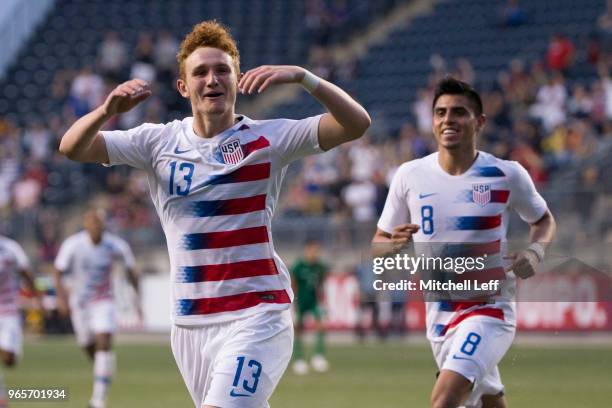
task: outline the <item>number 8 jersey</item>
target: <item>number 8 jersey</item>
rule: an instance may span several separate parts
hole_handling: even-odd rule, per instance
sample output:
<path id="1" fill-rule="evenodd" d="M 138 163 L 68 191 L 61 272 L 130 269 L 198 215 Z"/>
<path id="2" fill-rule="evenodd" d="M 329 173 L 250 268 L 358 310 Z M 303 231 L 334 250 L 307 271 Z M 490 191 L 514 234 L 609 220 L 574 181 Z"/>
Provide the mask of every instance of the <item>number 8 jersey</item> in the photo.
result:
<path id="1" fill-rule="evenodd" d="M 298 121 L 284 119 L 255 121 L 241 115 L 236 125 L 211 138 L 200 138 L 193 132 L 193 117 L 164 124 L 144 124 L 128 131 L 102 131 L 111 165 L 126 164 L 146 171 L 151 195 L 166 236 L 171 267 L 173 323 L 183 325 L 200 325 L 231 321 L 263 311 L 287 309 L 293 297 L 288 270 L 273 248 L 270 227 L 283 176 L 289 163 L 306 155 L 321 152 L 318 143 L 318 127 L 320 115 Z"/>
<path id="2" fill-rule="evenodd" d="M 474 304 L 477 302 L 463 302 L 443 301 L 426 303 L 427 319 L 427 337 L 433 341 L 442 341 L 451 330 L 468 317 L 478 315 L 501 319 L 515 325 L 515 313 L 512 298 L 515 288 L 515 275 L 505 273 L 503 256 L 506 250 L 506 240 L 510 211 L 515 210 L 526 223 L 534 223 L 544 215 L 547 209 L 546 203 L 537 191 L 527 171 L 518 163 L 499 159 L 490 154 L 479 151 L 475 162 L 464 174 L 454 176 L 447 173 L 440 167 L 437 153 L 402 164 L 394 175 L 384 209 L 378 223 L 378 228 L 390 234 L 396 226 L 409 222 L 420 226 L 419 231 L 412 236 L 418 255 L 435 256 L 440 254 L 427 253 L 428 248 L 442 248 L 456 256 L 486 256 L 485 269 L 467 271 L 463 276 L 467 279 L 484 280 L 499 279 L 501 283 L 500 293 L 494 304 Z"/>

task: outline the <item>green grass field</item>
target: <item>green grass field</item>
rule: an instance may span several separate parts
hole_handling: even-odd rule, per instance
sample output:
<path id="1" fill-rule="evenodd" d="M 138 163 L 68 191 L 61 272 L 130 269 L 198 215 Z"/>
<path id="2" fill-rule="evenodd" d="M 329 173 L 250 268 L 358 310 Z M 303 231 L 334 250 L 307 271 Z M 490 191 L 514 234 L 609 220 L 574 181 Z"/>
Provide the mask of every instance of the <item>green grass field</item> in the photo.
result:
<path id="1" fill-rule="evenodd" d="M 271 400 L 273 408 L 345 408 L 374 406 L 383 408 L 426 407 L 435 371 L 429 346 L 389 343 L 329 347 L 329 356 L 333 370 L 324 374 L 314 374 L 298 377 L 288 370 Z M 551 348 L 537 346 L 513 346 L 501 364 L 502 377 L 507 388 L 508 401 L 512 407 L 599 407 L 612 406 L 612 345 L 577 347 L 555 346 Z M 118 371 L 109 398 L 109 408 L 136 407 L 159 408 L 192 406 L 170 352 L 169 345 L 152 343 L 117 345 Z M 71 339 L 46 339 L 26 342 L 24 349 L 25 357 L 15 370 L 5 370 L 5 378 L 9 387 L 68 387 L 70 397 L 68 401 L 51 403 L 33 402 L 13 402 L 11 407 L 57 408 L 72 407 L 85 408 L 90 393 L 92 373 L 89 363 Z"/>

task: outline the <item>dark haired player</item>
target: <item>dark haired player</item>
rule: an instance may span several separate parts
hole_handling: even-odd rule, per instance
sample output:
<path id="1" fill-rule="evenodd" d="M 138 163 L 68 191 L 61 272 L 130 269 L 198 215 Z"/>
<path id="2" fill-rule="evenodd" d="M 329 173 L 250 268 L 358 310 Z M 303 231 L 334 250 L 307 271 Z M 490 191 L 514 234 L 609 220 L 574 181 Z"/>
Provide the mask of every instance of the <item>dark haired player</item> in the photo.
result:
<path id="1" fill-rule="evenodd" d="M 532 276 L 555 232 L 555 221 L 544 200 L 538 193 L 526 170 L 517 163 L 500 159 L 476 149 L 476 140 L 486 121 L 480 97 L 467 83 L 448 77 L 438 83 L 433 102 L 433 131 L 438 147 L 437 152 L 423 158 L 404 163 L 394 176 L 373 243 L 388 244 L 390 254 L 414 240 L 415 249 L 435 246 L 448 247 L 454 244 L 476 246 L 475 252 L 487 253 L 486 269 L 479 272 L 467 271 L 465 277 L 496 279 L 501 282 L 501 290 L 484 301 L 458 301 L 452 298 L 426 304 L 427 332 L 440 371 L 431 396 L 431 406 L 436 408 L 475 407 L 506 407 L 504 392 L 497 365 L 512 343 L 516 329 L 515 306 L 512 299 L 516 277 L 525 278 Z M 510 210 L 515 210 L 530 227 L 530 245 L 516 254 L 508 254 L 506 238 Z"/>

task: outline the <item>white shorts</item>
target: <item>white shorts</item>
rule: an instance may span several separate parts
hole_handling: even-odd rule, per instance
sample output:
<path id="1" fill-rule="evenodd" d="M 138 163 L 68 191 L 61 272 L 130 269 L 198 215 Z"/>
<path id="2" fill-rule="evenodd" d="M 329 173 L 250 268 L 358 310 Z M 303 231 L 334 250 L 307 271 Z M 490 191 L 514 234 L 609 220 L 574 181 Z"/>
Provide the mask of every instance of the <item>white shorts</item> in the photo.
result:
<path id="1" fill-rule="evenodd" d="M 284 311 L 268 311 L 230 322 L 201 326 L 173 326 L 171 336 L 171 347 L 179 369 L 196 407 L 200 408 L 205 405 L 227 408 L 268 408 L 268 400 L 288 365 L 291 357 L 293 344 L 293 326 L 289 309 Z"/>
<path id="2" fill-rule="evenodd" d="M 440 370 L 446 369 L 459 373 L 473 383 L 473 389 L 465 404 L 466 407 L 479 407 L 482 395 L 497 395 L 504 390 L 497 365 L 501 360 L 511 345 L 515 334 L 515 327 L 501 320 L 489 317 L 477 317 L 467 319 L 459 324 L 455 330 L 449 334 L 443 342 L 431 342 L 432 350 L 438 366 Z"/>
<path id="3" fill-rule="evenodd" d="M 93 344 L 95 340 L 94 338 L 96 334 L 105 333 L 114 333 L 116 326 L 115 308 L 113 300 L 107 299 L 88 303 L 85 307 L 71 306 L 71 320 L 78 344 L 83 347 Z"/>
<path id="4" fill-rule="evenodd" d="M 22 328 L 20 316 L 15 314 L 10 314 L 8 315 L 0 315 L 0 349 L 6 351 L 10 352 L 16 355 L 21 355 L 23 339 Z"/>

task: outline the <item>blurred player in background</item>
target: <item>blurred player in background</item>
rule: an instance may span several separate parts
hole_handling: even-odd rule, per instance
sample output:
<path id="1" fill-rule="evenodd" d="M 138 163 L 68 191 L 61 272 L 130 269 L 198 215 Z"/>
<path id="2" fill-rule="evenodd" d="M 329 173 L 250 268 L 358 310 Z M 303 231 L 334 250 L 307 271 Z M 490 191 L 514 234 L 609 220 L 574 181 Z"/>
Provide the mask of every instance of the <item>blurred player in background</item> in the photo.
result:
<path id="1" fill-rule="evenodd" d="M 438 152 L 402 165 L 395 174 L 373 243 L 392 245 L 391 253 L 400 249 L 413 239 L 416 246 L 437 242 L 449 247 L 455 243 L 477 243 L 488 252 L 485 277 L 500 279 L 503 288 L 486 302 L 446 300 L 426 303 L 427 333 L 440 371 L 431 396 L 431 407 L 506 407 L 502 385 L 497 365 L 512 343 L 516 327 L 515 306 L 512 296 L 515 290 L 515 276 L 527 278 L 533 275 L 554 235 L 555 221 L 544 200 L 539 194 L 526 170 L 516 162 L 502 160 L 476 149 L 476 140 L 486 121 L 480 96 L 466 83 L 447 77 L 438 83 L 433 102 L 433 132 L 438 145 Z M 530 246 L 520 252 L 504 257 L 509 210 L 515 210 L 530 227 Z"/>
<path id="2" fill-rule="evenodd" d="M 193 116 L 165 124 L 145 124 L 127 131 L 99 131 L 113 115 L 129 111 L 152 94 L 148 84 L 137 78 L 124 83 L 113 90 L 102 105 L 76 122 L 63 137 L 59 150 L 73 160 L 109 164 L 127 164 L 146 171 L 153 200 L 165 231 L 170 259 L 173 306 L 172 350 L 178 366 L 196 407 L 264 407 L 290 361 L 293 338 L 293 330 L 289 309 L 293 297 L 289 272 L 273 248 L 270 226 L 281 182 L 288 164 L 306 155 L 321 152 L 362 136 L 371 123 L 368 113 L 341 89 L 298 66 L 262 66 L 240 74 L 239 53 L 234 40 L 224 26 L 210 21 L 197 24 L 182 42 L 178 56 L 180 78 L 176 81 L 179 93 L 190 102 Z M 258 121 L 235 113 L 236 94 L 239 90 L 245 94 L 259 93 L 276 84 L 302 84 L 329 112 L 298 121 L 285 119 Z"/>
<path id="3" fill-rule="evenodd" d="M 0 235 L 0 359 L 7 368 L 15 365 L 22 351 L 22 343 L 23 339 L 21 319 L 18 309 L 18 301 L 20 286 L 19 282 L 21 277 L 27 291 L 34 294 L 34 308 L 42 310 L 41 301 L 35 289 L 34 282 L 30 269 L 29 261 L 23 249 L 16 241 Z M 7 395 L 2 374 L 0 372 L 0 408 L 7 406 Z"/>
<path id="4" fill-rule="evenodd" d="M 93 362 L 94 385 L 91 399 L 88 405 L 92 408 L 100 408 L 105 407 L 106 396 L 115 370 L 115 355 L 112 349 L 112 338 L 116 325 L 116 319 L 112 283 L 112 272 L 115 261 L 120 260 L 125 264 L 128 280 L 138 295 L 138 280 L 135 270 L 135 262 L 133 254 L 127 242 L 117 236 L 106 231 L 103 211 L 97 209 L 91 209 L 86 212 L 83 219 L 84 230 L 67 238 L 62 244 L 55 261 L 55 279 L 58 301 L 58 310 L 62 316 L 70 316 L 78 343 Z M 64 279 L 69 280 L 69 289 L 64 284 Z M 137 298 L 137 308 L 140 302 Z"/>
<path id="5" fill-rule="evenodd" d="M 311 359 L 312 368 L 320 373 L 329 370 L 329 364 L 325 357 L 325 331 L 322 319 L 322 311 L 319 305 L 319 301 L 322 297 L 323 285 L 328 269 L 327 265 L 320 259 L 320 246 L 317 240 L 308 240 L 305 245 L 303 257 L 299 258 L 291 269 L 293 286 L 296 293 L 296 317 L 293 370 L 298 375 L 307 374 L 309 366 L 305 358 L 302 336 L 304 327 L 304 314 L 310 314 L 314 319 L 316 335 L 313 355 Z"/>

